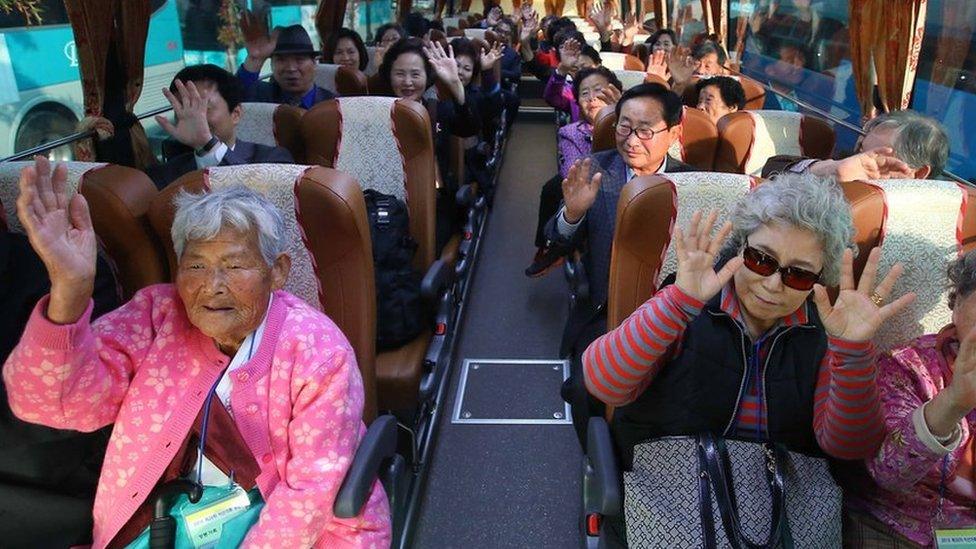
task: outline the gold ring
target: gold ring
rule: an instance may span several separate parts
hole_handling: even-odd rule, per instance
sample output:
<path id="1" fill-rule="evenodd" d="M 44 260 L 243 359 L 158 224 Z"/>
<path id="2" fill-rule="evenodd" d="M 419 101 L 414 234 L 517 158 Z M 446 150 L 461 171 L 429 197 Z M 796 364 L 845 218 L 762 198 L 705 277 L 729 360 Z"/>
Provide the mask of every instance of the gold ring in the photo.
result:
<path id="1" fill-rule="evenodd" d="M 870 295 L 870 299 L 874 302 L 876 306 L 881 307 L 885 301 L 883 297 L 878 294 L 877 292 L 874 292 Z"/>

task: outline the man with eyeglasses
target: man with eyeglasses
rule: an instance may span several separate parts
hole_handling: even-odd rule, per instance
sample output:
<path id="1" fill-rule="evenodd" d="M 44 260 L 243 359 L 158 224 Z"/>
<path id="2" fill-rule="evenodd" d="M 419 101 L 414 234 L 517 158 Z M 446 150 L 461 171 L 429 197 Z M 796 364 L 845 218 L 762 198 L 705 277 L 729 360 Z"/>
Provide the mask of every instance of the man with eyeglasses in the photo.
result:
<path id="1" fill-rule="evenodd" d="M 562 397 L 572 405 L 574 425 L 582 443 L 585 439 L 586 422 L 590 416 L 604 413 L 604 405 L 590 396 L 583 385 L 579 357 L 589 344 L 606 331 L 606 307 L 611 249 L 615 227 L 616 207 L 622 188 L 634 177 L 665 173 L 693 171 L 692 167 L 668 156 L 668 150 L 681 136 L 682 101 L 678 96 L 660 84 L 641 84 L 625 92 L 616 105 L 615 149 L 595 153 L 588 159 L 574 164 L 563 183 L 563 207 L 545 226 L 549 247 L 556 247 L 569 254 L 577 250 L 586 250 L 582 259 L 589 287 L 589 298 L 576 301 L 567 323 L 561 346 L 561 356 L 573 357 L 571 375 L 563 386 Z"/>

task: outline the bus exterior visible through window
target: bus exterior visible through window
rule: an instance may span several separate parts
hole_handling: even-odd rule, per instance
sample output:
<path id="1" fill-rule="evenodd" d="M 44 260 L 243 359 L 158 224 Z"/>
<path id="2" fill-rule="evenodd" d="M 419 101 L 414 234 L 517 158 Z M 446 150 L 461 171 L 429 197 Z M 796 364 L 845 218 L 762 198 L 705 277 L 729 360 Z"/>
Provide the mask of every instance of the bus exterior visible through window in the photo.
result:
<path id="1" fill-rule="evenodd" d="M 8 14 L 0 12 L 0 158 L 75 132 L 76 124 L 84 115 L 77 50 L 63 3 L 56 0 L 45 0 L 40 3 L 41 24 L 26 26 L 22 16 L 15 12 Z M 172 78 L 183 66 L 183 46 L 175 0 L 151 0 L 152 12 L 144 57 L 145 71 L 143 93 L 134 110 L 137 114 L 163 106 L 167 103 L 159 90 L 168 86 Z M 70 148 L 63 147 L 54 151 L 54 158 L 70 159 Z M 146 127 L 151 137 L 159 133 L 152 127 Z"/>

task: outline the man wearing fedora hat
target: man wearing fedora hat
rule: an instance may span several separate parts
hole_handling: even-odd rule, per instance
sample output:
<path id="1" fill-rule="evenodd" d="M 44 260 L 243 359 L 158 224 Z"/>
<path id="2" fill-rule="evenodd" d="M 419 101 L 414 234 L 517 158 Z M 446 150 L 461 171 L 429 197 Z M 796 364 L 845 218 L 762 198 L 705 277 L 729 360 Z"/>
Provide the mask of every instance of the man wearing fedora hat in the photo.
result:
<path id="1" fill-rule="evenodd" d="M 241 29 L 244 35 L 247 57 L 236 74 L 246 89 L 245 100 L 256 102 L 287 103 L 307 109 L 318 103 L 336 97 L 331 92 L 315 85 L 314 78 L 316 62 L 319 52 L 315 50 L 307 31 L 299 24 L 276 29 L 269 35 L 263 18 L 249 11 L 245 11 L 241 19 Z M 260 81 L 260 72 L 264 62 L 271 57 L 273 77 L 270 82 Z"/>

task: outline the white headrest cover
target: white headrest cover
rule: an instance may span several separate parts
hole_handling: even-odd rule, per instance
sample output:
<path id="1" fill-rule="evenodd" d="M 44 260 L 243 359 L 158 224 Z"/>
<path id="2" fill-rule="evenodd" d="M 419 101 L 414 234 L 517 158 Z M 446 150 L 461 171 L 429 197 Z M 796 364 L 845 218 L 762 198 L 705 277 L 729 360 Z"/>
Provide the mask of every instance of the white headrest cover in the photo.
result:
<path id="1" fill-rule="evenodd" d="M 759 176 L 765 163 L 770 157 L 778 155 L 787 155 L 802 156 L 802 150 L 800 146 L 800 130 L 803 114 L 784 111 L 743 111 L 750 114 L 754 122 L 754 141 L 745 166 L 745 173 L 750 175 Z"/>
<path id="2" fill-rule="evenodd" d="M 363 189 L 372 189 L 395 196 L 401 200 L 406 200 L 405 175 L 403 160 L 393 129 L 392 114 L 396 99 L 389 97 L 352 97 L 338 99 L 341 116 L 340 144 L 335 168 L 356 177 Z"/>
<path id="3" fill-rule="evenodd" d="M 236 129 L 236 137 L 242 140 L 273 147 L 278 145 L 275 135 L 274 115 L 279 105 L 274 103 L 242 102 L 243 115 Z"/>
<path id="4" fill-rule="evenodd" d="M 0 165 L 0 202 L 3 206 L 7 224 L 11 232 L 23 233 L 23 228 L 16 214 L 16 201 L 19 194 L 19 185 L 20 173 L 23 168 L 33 165 L 33 161 L 21 161 L 19 162 L 7 162 Z M 67 168 L 66 192 L 69 199 L 76 193 L 86 173 L 100 168 L 106 165 L 105 163 L 64 162 Z"/>
<path id="5" fill-rule="evenodd" d="M 948 280 L 946 275 L 948 263 L 956 258 L 961 248 L 957 231 L 964 202 L 964 193 L 956 183 L 930 180 L 889 180 L 874 183 L 884 191 L 887 213 L 883 228 L 882 257 L 878 273 L 887 273 L 895 263 L 901 262 L 906 269 L 893 290 L 893 298 L 915 291 L 917 298 L 908 308 L 886 322 L 875 337 L 875 344 L 881 350 L 888 350 L 896 346 L 907 344 L 913 339 L 926 333 L 935 333 L 951 321 L 951 312 L 948 307 Z"/>

